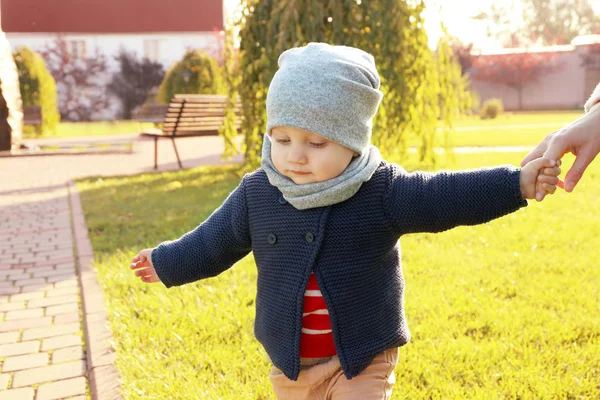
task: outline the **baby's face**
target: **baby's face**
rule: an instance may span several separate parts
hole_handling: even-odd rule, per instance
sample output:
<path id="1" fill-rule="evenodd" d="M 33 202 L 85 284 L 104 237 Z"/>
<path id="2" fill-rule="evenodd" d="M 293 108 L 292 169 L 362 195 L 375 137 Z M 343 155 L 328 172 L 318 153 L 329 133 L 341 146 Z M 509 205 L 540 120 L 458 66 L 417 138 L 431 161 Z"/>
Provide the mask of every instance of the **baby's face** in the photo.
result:
<path id="1" fill-rule="evenodd" d="M 271 158 L 276 168 L 281 174 L 290 178 L 297 184 L 305 184 L 325 181 L 336 177 L 344 171 L 356 154 L 354 151 L 314 133 L 294 128 L 281 126 L 271 129 Z"/>

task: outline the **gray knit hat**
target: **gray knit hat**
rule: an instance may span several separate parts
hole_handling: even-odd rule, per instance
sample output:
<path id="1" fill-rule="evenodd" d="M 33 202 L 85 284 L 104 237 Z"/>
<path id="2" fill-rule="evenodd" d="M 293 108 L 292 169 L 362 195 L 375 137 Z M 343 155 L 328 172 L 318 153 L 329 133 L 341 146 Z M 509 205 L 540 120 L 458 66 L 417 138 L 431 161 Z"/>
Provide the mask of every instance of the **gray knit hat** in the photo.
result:
<path id="1" fill-rule="evenodd" d="M 365 151 L 370 143 L 372 128 L 372 120 L 383 96 L 380 90 L 380 80 L 373 57 L 369 54 L 356 48 L 341 46 L 333 46 L 323 43 L 311 43 L 304 47 L 293 48 L 282 53 L 278 59 L 279 68 L 270 84 L 267 96 L 267 133 L 270 134 L 273 127 L 284 126 L 307 130 L 341 144 L 361 154 Z"/>

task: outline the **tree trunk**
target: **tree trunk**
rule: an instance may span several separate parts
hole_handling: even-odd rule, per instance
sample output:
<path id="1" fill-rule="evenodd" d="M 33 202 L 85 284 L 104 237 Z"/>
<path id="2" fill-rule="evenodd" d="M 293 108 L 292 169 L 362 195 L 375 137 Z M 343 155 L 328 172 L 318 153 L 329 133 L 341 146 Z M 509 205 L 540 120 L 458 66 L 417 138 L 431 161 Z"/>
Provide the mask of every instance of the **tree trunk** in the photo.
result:
<path id="1" fill-rule="evenodd" d="M 3 95 L 1 85 L 0 86 L 0 151 L 10 150 L 12 138 L 11 133 L 12 133 L 12 129 L 8 122 L 8 118 L 9 112 L 7 104 Z"/>

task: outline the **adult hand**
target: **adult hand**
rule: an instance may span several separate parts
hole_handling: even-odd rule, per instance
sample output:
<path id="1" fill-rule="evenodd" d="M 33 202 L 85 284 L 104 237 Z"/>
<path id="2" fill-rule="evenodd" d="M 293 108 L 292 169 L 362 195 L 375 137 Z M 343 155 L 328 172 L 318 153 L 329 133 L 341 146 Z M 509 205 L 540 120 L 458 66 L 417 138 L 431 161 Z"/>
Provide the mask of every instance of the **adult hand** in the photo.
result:
<path id="1" fill-rule="evenodd" d="M 559 182 L 558 186 L 563 188 L 568 192 L 572 192 L 584 173 L 587 167 L 594 159 L 600 151 L 600 105 L 597 104 L 588 112 L 570 124 L 561 129 L 550 134 L 535 148 L 524 158 L 521 164 L 523 166 L 532 160 L 542 156 L 546 158 L 557 160 L 561 158 L 565 154 L 570 152 L 576 156 L 576 160 L 565 176 L 564 182 Z"/>

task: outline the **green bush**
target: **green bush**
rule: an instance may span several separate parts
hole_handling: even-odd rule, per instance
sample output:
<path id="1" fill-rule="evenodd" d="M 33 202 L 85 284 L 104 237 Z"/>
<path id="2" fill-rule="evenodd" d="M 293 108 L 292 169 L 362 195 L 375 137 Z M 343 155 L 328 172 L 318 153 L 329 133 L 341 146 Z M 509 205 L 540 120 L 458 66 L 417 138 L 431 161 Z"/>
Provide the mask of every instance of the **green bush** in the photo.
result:
<path id="1" fill-rule="evenodd" d="M 471 100 L 471 106 L 470 115 L 474 115 L 480 112 L 481 106 L 481 97 L 478 92 L 474 90 L 470 90 L 469 93 Z"/>
<path id="2" fill-rule="evenodd" d="M 19 47 L 13 55 L 18 71 L 22 101 L 24 106 L 41 106 L 42 125 L 36 129 L 36 134 L 43 135 L 50 133 L 54 134 L 60 119 L 60 114 L 58 108 L 58 100 L 55 80 L 47 70 L 44 59 L 37 53 L 26 47 Z"/>
<path id="3" fill-rule="evenodd" d="M 169 102 L 174 94 L 226 94 L 226 89 L 222 77 L 221 71 L 215 59 L 200 50 L 188 50 L 185 54 L 182 60 L 172 66 L 167 72 L 159 88 L 157 102 L 165 104 Z"/>
<path id="4" fill-rule="evenodd" d="M 492 98 L 485 101 L 481 108 L 480 115 L 481 119 L 493 119 L 503 112 L 503 104 L 501 99 L 496 98 Z"/>

